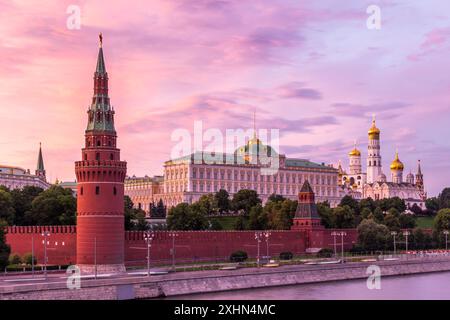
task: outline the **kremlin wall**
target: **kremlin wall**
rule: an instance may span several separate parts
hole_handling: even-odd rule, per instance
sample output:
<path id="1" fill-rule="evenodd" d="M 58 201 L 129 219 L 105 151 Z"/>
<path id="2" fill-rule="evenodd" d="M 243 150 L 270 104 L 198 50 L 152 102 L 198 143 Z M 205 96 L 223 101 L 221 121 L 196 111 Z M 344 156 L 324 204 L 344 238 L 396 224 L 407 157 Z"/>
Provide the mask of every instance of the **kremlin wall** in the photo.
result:
<path id="1" fill-rule="evenodd" d="M 250 258 L 255 258 L 257 254 L 257 243 L 255 239 L 255 231 L 176 231 L 178 235 L 175 240 L 175 251 L 176 263 L 188 264 L 200 261 L 227 261 L 231 253 L 238 250 L 246 251 Z M 44 248 L 42 231 L 50 231 L 47 244 L 48 265 L 70 265 L 76 263 L 76 226 L 40 226 L 38 227 L 7 227 L 6 241 L 11 247 L 11 253 L 22 255 L 32 252 L 33 241 L 35 255 L 39 265 L 44 262 Z M 334 238 L 331 233 L 337 231 L 344 231 L 348 234 L 344 238 L 344 249 L 349 250 L 357 240 L 357 229 L 338 230 L 334 229 L 323 229 L 310 232 L 303 230 L 272 230 L 269 240 L 269 255 L 274 258 L 278 258 L 279 254 L 284 251 L 289 251 L 295 254 L 303 254 L 307 252 L 308 244 L 317 248 L 326 247 L 332 249 L 334 245 Z M 144 239 L 144 232 L 136 231 L 128 231 L 124 233 L 125 266 L 142 266 L 146 264 L 146 243 Z M 172 258 L 171 253 L 172 239 L 169 235 L 170 231 L 155 231 L 151 249 L 151 257 L 152 265 L 171 264 Z M 261 241 L 260 246 L 260 256 L 266 255 L 266 241 Z M 341 237 L 337 237 L 336 241 L 338 254 L 341 248 Z"/>

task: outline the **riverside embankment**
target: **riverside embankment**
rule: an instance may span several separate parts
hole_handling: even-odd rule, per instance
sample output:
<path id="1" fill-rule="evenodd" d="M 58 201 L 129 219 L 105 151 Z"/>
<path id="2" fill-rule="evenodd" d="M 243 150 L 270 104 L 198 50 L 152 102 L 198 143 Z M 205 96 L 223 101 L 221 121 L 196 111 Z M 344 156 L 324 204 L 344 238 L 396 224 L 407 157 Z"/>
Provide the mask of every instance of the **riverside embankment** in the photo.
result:
<path id="1" fill-rule="evenodd" d="M 173 273 L 148 277 L 128 275 L 96 279 L 82 279 L 80 289 L 67 289 L 67 277 L 62 274 L 54 275 L 44 282 L 38 283 L 30 283 L 24 279 L 16 281 L 12 279 L 0 279 L 0 299 L 139 299 L 160 298 L 160 297 L 212 292 L 302 284 L 354 279 L 364 279 L 368 278 L 367 267 L 371 265 L 376 265 L 380 267 L 382 277 L 417 274 L 433 272 L 450 271 L 450 257 L 431 257 L 397 261 L 362 262 L 330 265 L 294 265 L 275 268 L 245 268 L 234 270 L 220 270 Z"/>

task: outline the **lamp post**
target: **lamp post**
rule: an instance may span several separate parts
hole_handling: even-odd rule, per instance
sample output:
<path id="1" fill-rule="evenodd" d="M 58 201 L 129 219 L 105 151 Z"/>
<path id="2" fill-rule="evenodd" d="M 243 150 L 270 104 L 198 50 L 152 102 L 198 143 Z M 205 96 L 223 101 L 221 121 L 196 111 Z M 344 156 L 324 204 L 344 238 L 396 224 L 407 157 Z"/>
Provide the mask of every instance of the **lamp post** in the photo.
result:
<path id="1" fill-rule="evenodd" d="M 342 262 L 340 263 L 344 263 L 344 236 L 348 235 L 346 233 L 346 232 L 341 231 L 340 233 L 341 237 L 341 246 Z"/>
<path id="2" fill-rule="evenodd" d="M 97 239 L 95 235 L 94 240 L 94 278 L 97 279 L 97 275 L 98 271 L 97 266 Z"/>
<path id="3" fill-rule="evenodd" d="M 448 238 L 449 232 L 448 230 L 444 230 L 443 232 L 445 236 L 445 249 L 448 250 Z"/>
<path id="4" fill-rule="evenodd" d="M 48 242 L 47 238 L 50 236 L 50 232 L 49 231 L 45 231 L 41 234 L 44 238 L 43 242 L 44 246 L 44 271 L 45 279 L 47 279 L 47 246 Z"/>
<path id="5" fill-rule="evenodd" d="M 264 233 L 266 244 L 266 254 L 268 260 L 269 258 L 269 239 L 271 234 L 270 232 L 266 232 Z"/>
<path id="6" fill-rule="evenodd" d="M 337 257 L 337 248 L 336 237 L 338 234 L 338 232 L 332 232 L 331 235 L 333 236 L 334 240 L 334 256 Z"/>
<path id="7" fill-rule="evenodd" d="M 32 277 L 34 277 L 34 235 L 33 233 L 31 239 L 32 259 L 31 263 L 32 265 Z"/>
<path id="8" fill-rule="evenodd" d="M 150 277 L 150 250 L 152 241 L 154 237 L 154 233 L 151 231 L 146 231 L 144 234 L 144 240 L 146 241 L 147 245 L 147 276 Z"/>
<path id="9" fill-rule="evenodd" d="M 257 242 L 257 266 L 259 269 L 260 265 L 260 243 L 262 240 L 262 232 L 255 232 L 255 239 Z"/>
<path id="10" fill-rule="evenodd" d="M 175 237 L 179 236 L 178 235 L 178 233 L 174 232 L 170 232 L 169 235 L 169 237 L 172 237 L 172 267 L 173 271 L 177 270 L 175 268 Z"/>
<path id="11" fill-rule="evenodd" d="M 396 237 L 397 233 L 396 231 L 392 231 L 391 234 L 393 237 L 394 253 L 394 257 L 396 254 Z"/>
<path id="12" fill-rule="evenodd" d="M 408 231 L 404 231 L 403 234 L 405 237 L 406 242 L 405 240 L 406 247 L 405 245 L 406 251 L 406 255 L 408 251 L 408 237 L 411 233 Z"/>

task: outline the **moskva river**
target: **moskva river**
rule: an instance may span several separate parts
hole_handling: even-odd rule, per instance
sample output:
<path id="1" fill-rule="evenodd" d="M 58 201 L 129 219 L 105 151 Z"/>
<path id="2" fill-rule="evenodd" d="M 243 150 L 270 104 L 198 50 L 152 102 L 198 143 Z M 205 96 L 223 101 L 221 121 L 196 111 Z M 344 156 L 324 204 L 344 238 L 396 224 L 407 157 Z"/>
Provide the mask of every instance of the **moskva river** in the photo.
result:
<path id="1" fill-rule="evenodd" d="M 450 299 L 450 272 L 442 272 L 438 273 L 431 273 L 407 276 L 381 277 L 380 282 L 380 289 L 368 289 L 366 279 L 341 281 L 312 284 L 252 289 L 214 293 L 198 294 L 170 297 L 167 299 L 188 299 L 211 300 L 217 299 L 226 300 L 252 299 L 261 300 L 301 300 L 305 299 L 320 300 L 336 300 L 355 299 L 359 300 L 382 299 L 392 300 L 411 299 L 425 300 L 430 299 Z"/>

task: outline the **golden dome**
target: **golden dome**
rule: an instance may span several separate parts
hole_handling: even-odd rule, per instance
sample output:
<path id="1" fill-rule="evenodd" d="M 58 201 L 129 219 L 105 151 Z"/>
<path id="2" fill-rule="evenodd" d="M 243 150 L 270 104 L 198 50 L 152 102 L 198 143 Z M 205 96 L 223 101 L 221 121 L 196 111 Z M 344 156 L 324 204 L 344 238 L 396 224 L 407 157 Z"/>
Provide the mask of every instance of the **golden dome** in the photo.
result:
<path id="1" fill-rule="evenodd" d="M 404 167 L 403 163 L 399 160 L 398 153 L 397 151 L 396 154 L 395 158 L 392 162 L 390 166 L 390 169 L 393 170 L 399 170 L 403 171 Z"/>
<path id="2" fill-rule="evenodd" d="M 381 130 L 376 127 L 375 118 L 376 117 L 373 117 L 372 124 L 371 128 L 368 130 L 368 134 L 370 139 L 379 139 L 380 131 Z"/>
<path id="3" fill-rule="evenodd" d="M 361 156 L 361 152 L 356 148 L 355 148 L 349 152 L 349 156 Z"/>

